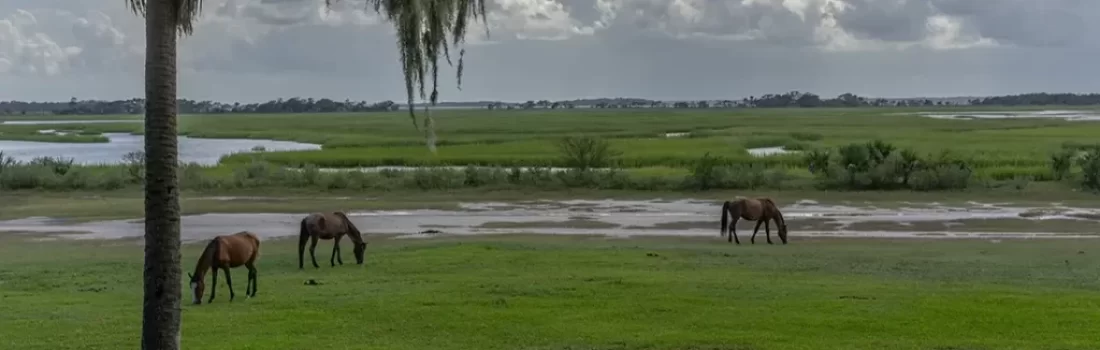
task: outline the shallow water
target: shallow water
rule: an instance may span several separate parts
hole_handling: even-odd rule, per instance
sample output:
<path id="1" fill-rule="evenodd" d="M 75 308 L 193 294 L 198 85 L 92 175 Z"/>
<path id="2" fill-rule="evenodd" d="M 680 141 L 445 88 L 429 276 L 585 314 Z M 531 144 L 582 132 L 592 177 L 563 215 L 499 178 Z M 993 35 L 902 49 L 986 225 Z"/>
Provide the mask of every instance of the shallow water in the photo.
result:
<path id="1" fill-rule="evenodd" d="M 74 158 L 74 163 L 87 164 L 120 164 L 124 155 L 130 152 L 144 151 L 144 136 L 125 133 L 105 133 L 109 143 L 71 143 L 12 141 L 0 140 L 0 149 L 5 155 L 24 162 L 39 157 L 55 157 Z M 284 141 L 241 139 L 220 139 L 192 138 L 185 136 L 179 136 L 179 159 L 183 162 L 191 162 L 207 165 L 216 165 L 222 156 L 237 152 L 247 152 L 258 146 L 268 151 L 295 150 L 312 150 L 321 149 L 321 145 Z M 76 148 L 80 152 L 73 152 Z"/>
<path id="2" fill-rule="evenodd" d="M 783 147 L 764 147 L 758 148 L 747 149 L 747 151 L 750 155 L 758 157 L 796 153 L 799 153 L 799 151 L 793 151 L 787 150 Z"/>
<path id="3" fill-rule="evenodd" d="M 685 200 L 668 201 L 658 200 L 572 200 L 510 203 L 486 202 L 461 204 L 461 210 L 393 210 L 352 212 L 348 214 L 361 231 L 368 234 L 397 234 L 405 238 L 428 237 L 418 232 L 431 229 L 454 235 L 521 233 L 548 234 L 594 234 L 612 236 L 694 236 L 719 238 L 719 205 L 713 201 Z M 1006 207 L 977 202 L 965 207 L 948 207 L 926 203 L 898 209 L 820 205 L 812 201 L 799 201 L 783 208 L 792 239 L 809 236 L 850 237 L 913 237 L 936 238 L 975 237 L 1046 237 L 1050 238 L 1097 237 L 1090 232 L 1021 232 L 1003 229 L 993 232 L 970 230 L 960 220 L 1077 220 L 1100 225 L 1098 211 L 1054 205 L 1042 208 Z M 248 230 L 266 238 L 296 236 L 302 213 L 268 213 L 264 214 L 208 214 L 187 216 L 182 219 L 184 241 L 207 240 L 216 235 Z M 108 239 L 141 237 L 143 232 L 142 220 L 116 220 L 74 224 L 52 218 L 26 218 L 0 222 L 0 231 L 41 233 L 68 239 Z M 749 239 L 754 223 L 742 221 L 737 227 L 741 239 Z M 921 224 L 929 222 L 950 223 L 937 230 L 920 230 Z M 883 222 L 896 224 L 886 228 L 852 226 Z"/>
<path id="4" fill-rule="evenodd" d="M 1045 110 L 1041 111 L 1008 111 L 986 112 L 978 111 L 974 112 L 952 113 L 924 112 L 916 113 L 919 115 L 932 118 L 947 119 L 1003 119 L 1026 118 L 1044 118 L 1063 119 L 1073 121 L 1100 121 L 1100 114 L 1089 111 L 1051 110 Z"/>
<path id="5" fill-rule="evenodd" d="M 6 121 L 0 122 L 0 124 L 13 125 L 41 125 L 64 124 L 92 124 L 115 123 L 142 123 L 143 119 L 122 119 L 118 120 L 26 120 Z"/>

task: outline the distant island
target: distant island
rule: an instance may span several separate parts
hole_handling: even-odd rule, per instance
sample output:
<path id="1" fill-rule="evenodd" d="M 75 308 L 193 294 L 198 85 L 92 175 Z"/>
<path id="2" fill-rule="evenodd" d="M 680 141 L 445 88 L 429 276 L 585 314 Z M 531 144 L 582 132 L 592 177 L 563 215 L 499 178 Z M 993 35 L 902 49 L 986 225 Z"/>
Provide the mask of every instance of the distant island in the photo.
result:
<path id="1" fill-rule="evenodd" d="M 587 108 L 609 109 L 660 108 L 684 109 L 717 108 L 801 108 L 872 107 L 971 106 L 1077 106 L 1100 105 L 1100 94 L 1048 93 L 1038 93 L 985 97 L 916 98 L 872 98 L 846 93 L 833 98 L 824 98 L 812 93 L 793 91 L 785 93 L 746 97 L 738 100 L 684 100 L 672 101 L 635 98 L 593 98 L 553 101 L 544 99 L 519 102 L 489 101 L 455 102 L 441 102 L 435 106 L 441 109 L 484 109 L 495 110 L 564 109 Z M 179 114 L 274 113 L 328 113 L 351 112 L 384 112 L 401 110 L 408 105 L 388 100 L 376 102 L 291 97 L 256 103 L 202 101 L 179 99 Z M 74 97 L 68 101 L 50 102 L 24 101 L 0 101 L 0 115 L 78 115 L 143 114 L 144 100 L 136 98 L 127 100 L 80 100 Z"/>

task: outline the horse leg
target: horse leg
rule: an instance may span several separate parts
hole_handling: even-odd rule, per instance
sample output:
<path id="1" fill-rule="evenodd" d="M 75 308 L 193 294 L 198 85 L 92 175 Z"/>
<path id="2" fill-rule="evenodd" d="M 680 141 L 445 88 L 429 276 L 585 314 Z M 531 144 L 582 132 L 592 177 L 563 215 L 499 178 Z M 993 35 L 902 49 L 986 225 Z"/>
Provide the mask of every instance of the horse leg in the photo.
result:
<path id="1" fill-rule="evenodd" d="M 756 236 L 761 225 L 761 224 L 765 221 L 761 220 L 756 222 L 758 223 L 756 224 L 754 229 L 753 234 L 750 239 L 751 244 L 755 244 L 755 236 Z"/>
<path id="2" fill-rule="evenodd" d="M 768 221 L 764 221 L 766 236 L 768 245 L 769 244 L 773 244 L 772 240 L 770 238 L 770 224 Z"/>
<path id="3" fill-rule="evenodd" d="M 311 236 L 311 243 L 310 250 L 311 258 L 312 262 L 315 267 L 315 268 L 319 268 L 319 266 L 316 261 L 315 254 L 315 249 L 317 245 L 318 241 L 318 237 L 314 235 L 315 236 Z"/>
<path id="4" fill-rule="evenodd" d="M 210 292 L 210 296 L 207 303 L 211 303 L 214 299 L 216 290 L 216 284 L 218 272 L 218 270 L 216 266 L 211 268 L 212 278 Z"/>
<path id="5" fill-rule="evenodd" d="M 251 263 L 245 265 L 248 270 L 248 283 L 246 289 L 246 297 L 254 297 L 256 293 L 256 285 L 257 271 L 255 266 Z"/>
<path id="6" fill-rule="evenodd" d="M 729 228 L 729 236 L 727 239 L 728 243 L 732 241 L 739 245 L 740 244 L 739 239 L 736 234 L 736 227 L 735 227 L 738 221 L 736 218 L 730 223 Z"/>
<path id="7" fill-rule="evenodd" d="M 342 252 L 339 247 L 339 243 L 343 236 L 338 236 L 336 239 L 336 256 L 337 262 L 341 265 L 343 265 L 342 258 Z"/>
<path id="8" fill-rule="evenodd" d="M 300 235 L 298 251 L 299 253 L 299 269 L 304 269 L 304 263 L 303 259 L 305 247 L 307 241 L 310 235 L 304 233 Z"/>
<path id="9" fill-rule="evenodd" d="M 342 237 L 343 236 L 337 236 L 334 240 L 334 244 L 332 254 L 330 258 L 330 263 L 332 267 L 336 267 L 336 260 L 340 258 L 340 263 L 342 266 L 342 259 L 340 255 L 339 243 Z"/>
<path id="10" fill-rule="evenodd" d="M 234 292 L 232 283 L 231 278 L 230 270 L 228 266 L 223 267 L 224 270 L 227 283 L 230 293 L 230 299 L 231 303 L 234 300 L 235 296 L 235 292 Z"/>

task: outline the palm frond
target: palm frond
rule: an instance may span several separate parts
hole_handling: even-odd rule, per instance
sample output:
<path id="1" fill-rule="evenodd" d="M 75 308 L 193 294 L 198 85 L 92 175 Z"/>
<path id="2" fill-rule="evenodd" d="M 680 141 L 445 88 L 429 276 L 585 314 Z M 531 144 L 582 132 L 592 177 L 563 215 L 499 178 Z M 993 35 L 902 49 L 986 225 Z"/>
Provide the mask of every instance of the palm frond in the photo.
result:
<path id="1" fill-rule="evenodd" d="M 175 25 L 178 30 L 180 35 L 189 35 L 193 33 L 193 24 L 201 13 L 203 0 L 173 0 L 170 2 L 175 14 Z M 147 0 L 125 0 L 128 8 L 136 15 L 145 17 L 147 8 Z"/>

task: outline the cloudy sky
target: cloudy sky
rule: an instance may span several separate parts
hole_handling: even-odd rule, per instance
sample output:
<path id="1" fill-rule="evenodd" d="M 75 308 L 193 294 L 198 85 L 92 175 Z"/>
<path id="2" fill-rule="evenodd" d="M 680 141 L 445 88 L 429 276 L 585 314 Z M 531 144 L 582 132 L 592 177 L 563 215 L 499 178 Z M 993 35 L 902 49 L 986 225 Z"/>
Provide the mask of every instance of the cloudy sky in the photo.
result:
<path id="1" fill-rule="evenodd" d="M 1100 92 L 1100 0 L 490 0 L 489 37 L 480 22 L 470 30 L 463 90 L 457 90 L 451 72 L 443 82 L 442 100 L 521 100 L 622 96 L 669 99 L 735 98 L 789 90 L 809 91 L 831 96 L 844 92 L 882 97 L 986 95 L 1037 91 Z M 403 89 L 392 30 L 358 0 L 344 0 L 332 11 L 324 11 L 324 0 L 207 0 L 195 34 L 182 40 L 180 50 L 180 97 L 249 102 L 292 96 L 362 100 L 403 100 Z M 120 99 L 142 96 L 143 21 L 124 8 L 124 0 L 0 0 L 0 100 Z"/>

